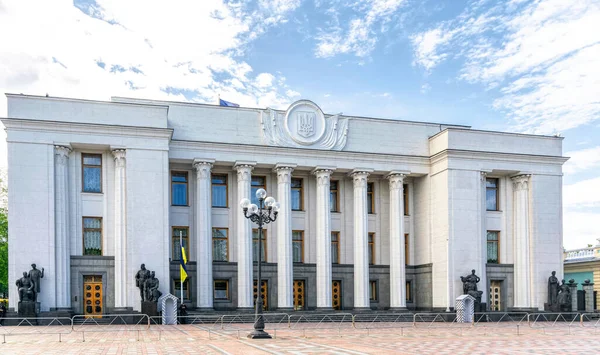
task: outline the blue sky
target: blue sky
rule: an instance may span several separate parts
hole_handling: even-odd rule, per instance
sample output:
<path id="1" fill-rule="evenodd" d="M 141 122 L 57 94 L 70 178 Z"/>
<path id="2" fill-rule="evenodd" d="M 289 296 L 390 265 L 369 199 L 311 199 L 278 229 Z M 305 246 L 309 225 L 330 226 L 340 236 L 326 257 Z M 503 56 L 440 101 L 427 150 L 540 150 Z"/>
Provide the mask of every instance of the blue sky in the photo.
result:
<path id="1" fill-rule="evenodd" d="M 600 219 L 600 41 L 600 3 L 596 0 L 505 0 L 438 1 L 402 0 L 245 0 L 111 1 L 107 0 L 47 1 L 0 0 L 0 92 L 11 92 L 108 100 L 112 96 L 122 96 L 215 103 L 219 94 L 222 98 L 246 106 L 283 108 L 301 97 L 313 100 L 327 112 L 470 125 L 474 128 L 564 136 L 564 154 L 572 158 L 564 168 L 564 244 L 569 249 L 596 243 L 600 236 L 593 223 Z M 0 115 L 5 115 L 5 98 L 0 99 Z M 6 166 L 5 152 L 0 164 Z"/>

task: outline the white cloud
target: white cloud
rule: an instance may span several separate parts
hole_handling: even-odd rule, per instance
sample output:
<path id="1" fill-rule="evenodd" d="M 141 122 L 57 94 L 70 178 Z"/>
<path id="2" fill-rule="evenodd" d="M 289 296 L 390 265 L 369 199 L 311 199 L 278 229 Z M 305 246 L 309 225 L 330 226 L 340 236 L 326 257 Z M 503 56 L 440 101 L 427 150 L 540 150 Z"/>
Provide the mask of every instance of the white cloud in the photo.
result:
<path id="1" fill-rule="evenodd" d="M 286 91 L 286 95 L 291 98 L 293 98 L 301 96 L 301 94 L 299 92 L 289 89 Z"/>
<path id="2" fill-rule="evenodd" d="M 257 76 L 255 80 L 257 86 L 261 88 L 266 88 L 272 86 L 273 82 L 275 78 L 272 74 L 268 73 L 262 73 L 258 75 Z"/>
<path id="3" fill-rule="evenodd" d="M 438 24 L 431 29 L 411 36 L 415 53 L 414 63 L 429 71 L 448 58 L 463 58 L 465 63 L 460 74 L 460 79 L 474 83 L 481 83 L 490 88 L 498 88 L 501 96 L 494 102 L 494 107 L 505 112 L 514 121 L 514 130 L 532 133 L 552 133 L 559 132 L 600 119 L 600 107 L 596 93 L 600 92 L 600 68 L 597 64 L 600 53 L 600 32 L 595 30 L 600 22 L 600 2 L 593 0 L 568 1 L 558 0 L 540 0 L 525 2 L 474 2 L 456 19 Z"/>
<path id="4" fill-rule="evenodd" d="M 563 203 L 566 208 L 600 207 L 600 177 L 596 177 L 588 180 L 583 180 L 573 184 L 564 186 L 563 191 Z"/>
<path id="5" fill-rule="evenodd" d="M 431 86 L 427 83 L 426 83 L 422 85 L 421 88 L 420 92 L 423 94 L 425 94 L 429 92 L 431 88 Z"/>
<path id="6" fill-rule="evenodd" d="M 404 0 L 358 0 L 353 2 L 344 4 L 344 6 L 355 11 L 355 16 L 348 21 L 343 22 L 348 24 L 345 29 L 338 19 L 339 13 L 335 7 L 337 4 L 328 9 L 327 12 L 332 18 L 328 27 L 324 29 L 319 29 L 319 34 L 315 37 L 317 41 L 317 45 L 315 49 L 315 56 L 323 58 L 327 58 L 335 56 L 339 54 L 350 54 L 360 57 L 366 57 L 373 51 L 378 40 L 378 36 L 383 33 L 387 32 L 387 24 L 391 22 L 395 17 Z"/>
<path id="7" fill-rule="evenodd" d="M 564 153 L 565 156 L 570 157 L 569 161 L 563 166 L 563 172 L 567 174 L 573 174 L 585 170 L 593 168 L 600 167 L 600 146 L 591 148 L 569 152 Z"/>
<path id="8" fill-rule="evenodd" d="M 600 213 L 586 212 L 572 212 L 566 211 L 563 216 L 564 221 L 563 236 L 563 244 L 566 249 L 573 249 L 585 247 L 588 244 L 597 244 L 597 238 L 600 238 L 597 227 L 597 221 L 600 220 Z"/>

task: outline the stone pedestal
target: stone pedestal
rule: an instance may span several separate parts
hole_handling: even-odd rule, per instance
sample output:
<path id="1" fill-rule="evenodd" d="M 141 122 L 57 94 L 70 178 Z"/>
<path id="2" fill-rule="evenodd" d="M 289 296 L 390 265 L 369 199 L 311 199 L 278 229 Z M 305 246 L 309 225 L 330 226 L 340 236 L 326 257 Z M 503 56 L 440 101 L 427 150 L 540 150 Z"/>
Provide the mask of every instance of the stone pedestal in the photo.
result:
<path id="1" fill-rule="evenodd" d="M 18 302 L 18 317 L 27 318 L 35 318 L 37 317 L 36 306 L 36 302 L 25 301 L 23 302 Z"/>
<path id="2" fill-rule="evenodd" d="M 141 313 L 148 315 L 149 317 L 153 317 L 158 316 L 158 311 L 157 302 L 146 301 L 142 301 L 141 304 Z"/>
<path id="3" fill-rule="evenodd" d="M 577 297 L 577 285 L 579 285 L 572 280 L 570 280 L 568 285 L 570 290 L 571 298 L 571 312 L 577 312 L 578 308 Z"/>
<path id="4" fill-rule="evenodd" d="M 588 280 L 584 280 L 586 281 L 582 284 L 583 289 L 585 292 L 585 312 L 592 312 L 594 311 L 593 300 L 593 286 L 595 285 Z"/>

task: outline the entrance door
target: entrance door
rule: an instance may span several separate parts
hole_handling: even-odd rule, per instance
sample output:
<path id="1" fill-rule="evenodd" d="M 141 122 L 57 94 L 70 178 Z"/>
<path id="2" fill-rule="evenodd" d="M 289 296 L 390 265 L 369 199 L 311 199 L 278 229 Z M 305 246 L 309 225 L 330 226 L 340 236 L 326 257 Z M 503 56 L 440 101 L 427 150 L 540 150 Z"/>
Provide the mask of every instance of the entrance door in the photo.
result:
<path id="1" fill-rule="evenodd" d="M 103 297 L 102 276 L 94 275 L 88 275 L 84 277 L 84 315 L 88 318 L 101 318 L 103 311 Z"/>
<path id="2" fill-rule="evenodd" d="M 341 310 L 341 305 L 342 307 L 341 300 L 341 281 L 337 280 L 333 280 L 335 281 L 332 281 L 332 306 L 334 310 Z"/>
<path id="3" fill-rule="evenodd" d="M 267 310 L 268 308 L 268 296 L 267 298 L 268 292 L 268 282 L 265 280 L 261 280 L 261 294 L 263 305 L 263 310 Z M 254 307 L 256 307 L 257 287 L 257 280 L 254 280 L 253 285 L 253 293 Z"/>
<path id="4" fill-rule="evenodd" d="M 493 311 L 500 311 L 501 309 L 501 281 L 495 280 L 490 280 L 490 290 L 489 295 L 490 299 L 489 302 L 490 310 Z"/>
<path id="5" fill-rule="evenodd" d="M 305 308 L 305 281 L 303 280 L 294 280 L 293 288 L 294 304 L 294 310 L 304 310 Z"/>

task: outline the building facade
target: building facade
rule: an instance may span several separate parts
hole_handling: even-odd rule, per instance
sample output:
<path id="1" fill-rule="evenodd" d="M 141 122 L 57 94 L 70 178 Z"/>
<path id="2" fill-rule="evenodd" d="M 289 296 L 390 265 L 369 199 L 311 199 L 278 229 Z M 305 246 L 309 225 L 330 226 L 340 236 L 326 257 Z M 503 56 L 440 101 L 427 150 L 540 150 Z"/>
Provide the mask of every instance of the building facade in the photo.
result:
<path id="1" fill-rule="evenodd" d="M 583 285 L 587 279 L 593 284 L 593 300 L 594 310 L 599 308 L 597 306 L 600 299 L 600 270 L 600 239 L 598 239 L 598 244 L 584 248 L 568 250 L 564 251 L 564 278 L 568 283 L 572 278 L 577 284 L 578 293 L 585 291 Z M 579 310 L 585 310 L 585 305 L 579 302 Z"/>
<path id="2" fill-rule="evenodd" d="M 252 308 L 258 289 L 254 277 L 259 244 L 264 253 L 262 292 L 267 310 L 360 309 L 450 310 L 464 289 L 460 278 L 476 270 L 483 301 L 490 310 L 543 309 L 549 272 L 562 270 L 562 148 L 562 138 L 483 131 L 462 126 L 324 114 L 316 104 L 307 100 L 296 101 L 285 111 L 120 98 L 108 102 L 8 94 L 8 116 L 2 120 L 7 130 L 9 197 L 9 282 L 13 284 L 32 262 L 45 269 L 39 299 L 42 311 L 65 310 L 88 314 L 140 309 L 140 295 L 133 278 L 142 263 L 160 279 L 160 291 L 179 295 L 180 237 L 186 247 L 189 277 L 183 288 L 185 301 L 195 308 L 211 310 L 240 310 Z M 243 215 L 238 202 L 262 187 L 282 205 L 276 222 L 267 225 L 263 243 L 259 243 L 256 230 Z M 16 308 L 18 301 L 16 286 L 10 290 L 10 308 Z"/>

